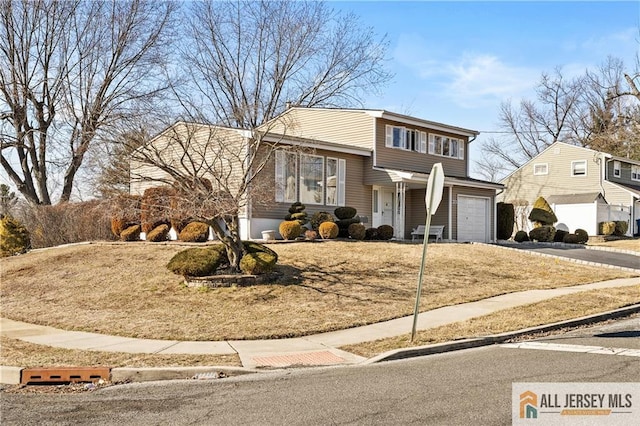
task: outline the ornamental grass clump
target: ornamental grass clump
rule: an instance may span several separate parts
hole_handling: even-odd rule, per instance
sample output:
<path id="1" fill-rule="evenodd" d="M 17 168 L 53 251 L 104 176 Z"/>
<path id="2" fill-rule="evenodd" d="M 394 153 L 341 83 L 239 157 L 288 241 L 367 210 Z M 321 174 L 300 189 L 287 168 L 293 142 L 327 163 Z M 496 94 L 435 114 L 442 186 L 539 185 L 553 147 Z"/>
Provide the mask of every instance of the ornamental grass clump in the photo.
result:
<path id="1" fill-rule="evenodd" d="M 609 236 L 607 235 L 612 235 L 616 229 L 616 222 L 612 221 L 607 221 L 605 222 L 600 222 L 599 225 L 599 234 L 602 235 Z"/>

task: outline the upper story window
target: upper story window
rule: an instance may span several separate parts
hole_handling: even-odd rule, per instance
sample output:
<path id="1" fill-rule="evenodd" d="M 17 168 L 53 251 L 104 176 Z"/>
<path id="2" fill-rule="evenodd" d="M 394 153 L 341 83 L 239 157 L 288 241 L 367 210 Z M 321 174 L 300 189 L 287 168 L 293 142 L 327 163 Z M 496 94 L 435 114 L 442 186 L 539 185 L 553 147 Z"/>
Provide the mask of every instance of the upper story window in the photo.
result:
<path id="1" fill-rule="evenodd" d="M 275 170 L 276 202 L 294 202 L 299 201 L 305 204 L 340 206 L 345 205 L 345 192 L 346 160 L 315 155 L 291 153 L 279 150 L 275 154 Z"/>
<path id="2" fill-rule="evenodd" d="M 430 134 L 429 137 L 429 154 L 455 158 L 464 159 L 464 141 L 461 139 L 452 138 L 440 135 Z"/>
<path id="3" fill-rule="evenodd" d="M 534 175 L 547 175 L 548 173 L 548 163 L 538 163 L 533 166 Z"/>
<path id="4" fill-rule="evenodd" d="M 385 142 L 385 146 L 389 147 L 418 152 L 422 153 L 426 153 L 426 132 L 423 132 L 399 126 L 386 125 L 385 129 L 386 133 Z"/>
<path id="5" fill-rule="evenodd" d="M 631 179 L 633 180 L 640 181 L 640 166 L 636 165 L 632 165 L 631 168 Z"/>
<path id="6" fill-rule="evenodd" d="M 621 162 L 619 161 L 614 161 L 613 172 L 614 177 L 620 177 L 621 175 Z"/>
<path id="7" fill-rule="evenodd" d="M 586 176 L 587 174 L 587 161 L 585 160 L 579 160 L 577 161 L 572 161 L 571 166 L 571 175 L 574 176 Z"/>

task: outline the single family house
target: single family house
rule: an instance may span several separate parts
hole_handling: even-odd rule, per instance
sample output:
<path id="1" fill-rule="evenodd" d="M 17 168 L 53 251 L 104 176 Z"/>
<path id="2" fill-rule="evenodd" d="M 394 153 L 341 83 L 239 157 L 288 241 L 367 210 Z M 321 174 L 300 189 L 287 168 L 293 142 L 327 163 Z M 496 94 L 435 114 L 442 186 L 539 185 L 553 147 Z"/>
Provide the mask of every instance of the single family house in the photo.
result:
<path id="1" fill-rule="evenodd" d="M 518 228 L 527 230 L 529 225 L 526 218 L 536 198 L 540 196 L 544 197 L 553 209 L 558 219 L 557 227 L 564 227 L 572 232 L 579 228 L 586 230 L 591 235 L 597 235 L 599 223 L 607 221 L 625 221 L 629 223 L 628 235 L 637 234 L 640 215 L 640 161 L 618 157 L 602 152 L 561 142 L 556 142 L 506 177 L 501 182 L 506 188 L 498 197 L 499 201 L 511 203 L 515 205 Z"/>
<path id="2" fill-rule="evenodd" d="M 302 202 L 309 215 L 321 211 L 332 212 L 338 206 L 354 206 L 366 227 L 377 227 L 384 224 L 392 225 L 396 239 L 409 239 L 414 228 L 425 223 L 425 199 L 426 185 L 432 165 L 442 163 L 445 176 L 442 202 L 432 219 L 432 225 L 444 226 L 443 236 L 445 240 L 490 242 L 495 239 L 495 213 L 496 193 L 503 185 L 474 179 L 469 176 L 469 145 L 479 134 L 475 131 L 382 110 L 292 107 L 258 130 L 264 130 L 262 140 L 276 148 L 260 173 L 262 183 L 261 197 L 269 202 L 252 203 L 249 199 L 240 215 L 241 238 L 259 239 L 263 230 L 277 229 L 293 202 Z M 153 176 L 162 174 L 162 170 L 143 164 L 132 164 L 138 175 L 147 179 L 132 179 L 131 192 L 138 195 L 153 183 Z M 219 132 L 228 136 L 230 143 L 240 144 L 252 137 L 252 132 L 241 129 L 219 128 Z M 166 130 L 153 139 L 149 144 L 172 145 Z M 212 148 L 210 155 L 221 155 Z M 177 122 L 173 127 L 189 125 Z"/>

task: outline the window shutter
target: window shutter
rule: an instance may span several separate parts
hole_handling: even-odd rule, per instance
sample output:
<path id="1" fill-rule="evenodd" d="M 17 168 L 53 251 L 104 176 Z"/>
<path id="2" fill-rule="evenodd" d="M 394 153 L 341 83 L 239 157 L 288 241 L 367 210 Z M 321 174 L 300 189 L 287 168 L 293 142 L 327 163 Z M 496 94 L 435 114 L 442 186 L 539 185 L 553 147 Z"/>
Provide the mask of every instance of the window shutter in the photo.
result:
<path id="1" fill-rule="evenodd" d="M 420 132 L 420 152 L 422 153 L 426 153 L 427 151 L 427 136 L 426 132 Z"/>
<path id="2" fill-rule="evenodd" d="M 435 135 L 431 134 L 429 136 L 429 140 L 428 153 L 430 154 L 434 154 L 435 152 Z"/>
<path id="3" fill-rule="evenodd" d="M 337 196 L 338 206 L 345 206 L 346 182 L 346 159 L 338 159 L 338 181 L 337 192 L 338 192 Z"/>
<path id="4" fill-rule="evenodd" d="M 386 133 L 385 146 L 388 147 L 393 147 L 393 127 L 389 125 L 386 125 L 385 128 Z"/>
<path id="5" fill-rule="evenodd" d="M 464 159 L 464 148 L 465 144 L 464 140 L 459 140 L 458 154 L 458 158 L 460 159 Z"/>
<path id="6" fill-rule="evenodd" d="M 275 153 L 275 202 L 284 202 L 284 196 L 285 184 L 284 180 L 285 156 L 285 152 L 278 149 Z"/>

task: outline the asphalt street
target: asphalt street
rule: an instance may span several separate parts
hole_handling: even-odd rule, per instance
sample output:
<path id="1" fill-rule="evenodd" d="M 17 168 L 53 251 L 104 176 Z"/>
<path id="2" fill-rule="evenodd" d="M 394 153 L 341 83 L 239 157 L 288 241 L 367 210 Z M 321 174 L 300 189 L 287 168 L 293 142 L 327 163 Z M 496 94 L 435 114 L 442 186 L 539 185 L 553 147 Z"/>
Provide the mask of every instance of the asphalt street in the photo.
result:
<path id="1" fill-rule="evenodd" d="M 511 425 L 512 399 L 512 383 L 525 382 L 640 382 L 640 356 L 624 356 L 610 350 L 597 353 L 576 352 L 576 347 L 595 346 L 638 349 L 640 316 L 538 339 L 534 343 L 555 345 L 553 350 L 528 349 L 512 345 L 500 345 L 398 361 L 352 367 L 286 370 L 218 380 L 141 383 L 115 386 L 81 394 L 61 395 L 37 395 L 1 394 L 3 425 L 33 424 L 52 425 L 82 424 L 103 425 L 127 424 L 140 425 L 178 424 L 225 425 L 452 425 Z M 566 349 L 558 343 L 571 345 L 572 349 Z"/>
<path id="2" fill-rule="evenodd" d="M 640 269 L 640 256 L 626 253 L 588 249 L 581 247 L 568 247 L 562 248 L 538 247 L 528 244 L 517 244 L 508 246 L 514 248 L 541 253 L 585 261 L 611 265 L 627 268 L 636 269 Z"/>

